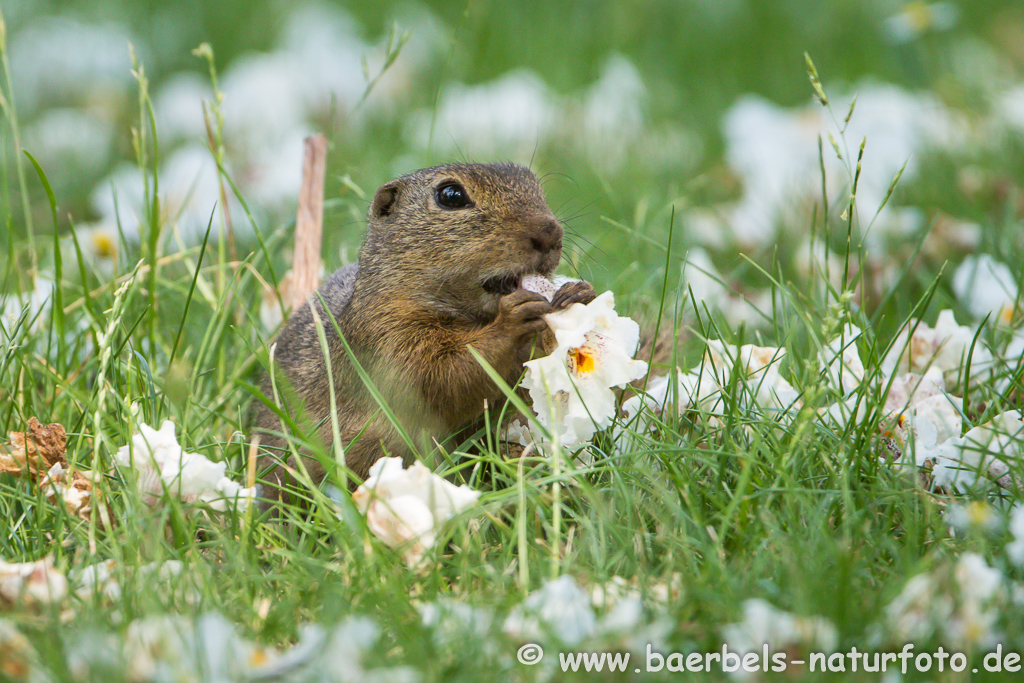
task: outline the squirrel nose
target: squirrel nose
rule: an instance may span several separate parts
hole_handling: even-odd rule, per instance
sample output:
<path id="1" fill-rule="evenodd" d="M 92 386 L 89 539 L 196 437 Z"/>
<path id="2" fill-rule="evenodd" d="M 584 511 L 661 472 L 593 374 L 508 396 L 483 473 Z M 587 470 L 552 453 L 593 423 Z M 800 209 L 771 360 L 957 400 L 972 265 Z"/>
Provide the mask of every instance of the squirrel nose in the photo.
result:
<path id="1" fill-rule="evenodd" d="M 540 252 L 545 253 L 562 248 L 563 229 L 557 220 L 552 219 L 541 224 L 536 231 L 531 237 L 531 243 L 534 249 Z"/>

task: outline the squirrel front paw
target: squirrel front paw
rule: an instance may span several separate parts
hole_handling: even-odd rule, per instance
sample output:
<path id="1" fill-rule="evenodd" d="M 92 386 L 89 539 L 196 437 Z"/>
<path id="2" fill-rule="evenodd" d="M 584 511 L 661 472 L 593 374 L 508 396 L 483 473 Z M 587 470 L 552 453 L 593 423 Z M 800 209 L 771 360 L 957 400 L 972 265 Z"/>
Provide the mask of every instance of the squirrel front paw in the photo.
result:
<path id="1" fill-rule="evenodd" d="M 565 308 L 575 303 L 588 304 L 596 298 L 597 294 L 592 285 L 585 281 L 570 281 L 561 286 L 557 291 L 553 297 L 551 303 L 552 308 L 557 310 Z"/>
<path id="2" fill-rule="evenodd" d="M 523 289 L 518 289 L 513 292 L 502 297 L 498 304 L 498 314 L 495 324 L 508 330 L 517 337 L 523 337 L 534 334 L 547 328 L 542 316 L 554 310 L 552 306 L 542 295 Z"/>

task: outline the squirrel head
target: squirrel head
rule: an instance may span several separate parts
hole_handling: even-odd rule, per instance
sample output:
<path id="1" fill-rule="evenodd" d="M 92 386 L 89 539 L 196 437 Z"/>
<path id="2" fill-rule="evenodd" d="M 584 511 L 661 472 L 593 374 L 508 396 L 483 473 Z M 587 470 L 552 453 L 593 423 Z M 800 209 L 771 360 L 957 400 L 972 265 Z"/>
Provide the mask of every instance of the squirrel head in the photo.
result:
<path id="1" fill-rule="evenodd" d="M 519 288 L 523 277 L 530 274 L 551 275 L 560 261 L 563 229 L 545 201 L 539 181 L 530 170 L 514 164 L 450 164 L 421 170 L 391 181 L 379 188 L 370 206 L 367 234 L 360 255 L 360 280 L 379 282 L 394 280 L 407 296 L 460 317 L 489 320 L 497 314 L 499 298 Z"/>

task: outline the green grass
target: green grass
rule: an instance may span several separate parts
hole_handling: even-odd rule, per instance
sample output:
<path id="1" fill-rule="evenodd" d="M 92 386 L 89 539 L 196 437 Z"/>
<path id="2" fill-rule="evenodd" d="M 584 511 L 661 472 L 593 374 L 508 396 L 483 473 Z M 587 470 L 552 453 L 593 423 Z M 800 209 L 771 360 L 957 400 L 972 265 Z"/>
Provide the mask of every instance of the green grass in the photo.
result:
<path id="1" fill-rule="evenodd" d="M 49 557 L 71 579 L 95 562 L 112 560 L 121 595 L 82 594 L 42 608 L 0 601 L 0 623 L 12 623 L 32 643 L 31 665 L 53 680 L 195 680 L 185 675 L 131 677 L 126 661 L 139 651 L 131 634 L 149 620 L 179 614 L 211 651 L 228 652 L 210 633 L 190 626 L 202 615 L 222 614 L 241 638 L 283 651 L 313 640 L 303 627 L 343 628 L 354 617 L 369 617 L 380 629 L 373 645 L 327 648 L 339 659 L 360 660 L 363 667 L 407 667 L 427 680 L 548 680 L 555 651 L 632 651 L 640 662 L 645 641 L 665 652 L 720 652 L 726 625 L 742 620 L 744 601 L 758 597 L 797 615 L 827 617 L 838 631 L 837 650 L 899 651 L 883 627 L 886 608 L 912 577 L 928 572 L 938 578 L 933 601 L 962 599 L 950 572 L 965 552 L 979 553 L 1003 573 L 1003 589 L 1020 591 L 1024 570 L 1005 557 L 1009 532 L 952 531 L 942 513 L 953 502 L 982 501 L 1001 516 L 1020 501 L 1010 492 L 932 493 L 885 463 L 876 420 L 829 427 L 814 412 L 839 398 L 818 370 L 818 352 L 847 321 L 866 330 L 857 346 L 872 377 L 896 331 L 912 315 L 931 321 L 952 299 L 943 262 L 907 259 L 896 281 L 864 303 L 790 276 L 795 257 L 785 250 L 744 260 L 727 253 L 728 277 L 771 287 L 780 303 L 763 330 L 735 328 L 691 298 L 677 276 L 689 242 L 674 211 L 714 195 L 715 161 L 698 170 L 696 180 L 660 177 L 637 158 L 609 177 L 588 170 L 585 155 L 557 149 L 540 149 L 539 168 L 564 170 L 576 183 L 549 182 L 551 204 L 583 208 L 584 220 L 569 223 L 579 236 L 567 258 L 598 288 L 616 291 L 619 311 L 672 330 L 674 363 L 686 370 L 700 362 L 706 338 L 787 347 L 784 372 L 803 395 L 804 408 L 790 420 L 750 404 L 751 386 L 731 383 L 717 408 L 666 413 L 652 432 L 623 421 L 586 448 L 593 464 L 536 457 L 507 461 L 490 433 L 460 446 L 447 475 L 483 491 L 479 504 L 445 526 L 422 574 L 409 570 L 396 553 L 374 538 L 345 495 L 329 489 L 312 511 L 285 509 L 283 522 L 257 510 L 221 513 L 166 497 L 158 506 L 147 505 L 112 459 L 140 425 L 174 420 L 184 450 L 227 462 L 229 477 L 245 481 L 250 406 L 269 353 L 258 315 L 263 281 L 279 281 L 291 226 L 235 215 L 256 233 L 233 254 L 219 238 L 219 214 L 201 245 L 174 252 L 165 246 L 168 227 L 157 206 L 161 150 L 153 131 L 147 81 L 140 75 L 135 162 L 150 172 L 142 244 L 121 243 L 115 277 L 100 276 L 79 247 L 61 248 L 67 198 L 47 194 L 46 170 L 19 156 L 4 168 L 6 255 L 0 263 L 0 293 L 29 290 L 32 267 L 52 273 L 56 282 L 48 308 L 0 323 L 0 434 L 22 431 L 29 417 L 65 425 L 68 462 L 105 475 L 95 485 L 115 524 L 104 526 L 98 508 L 84 521 L 50 503 L 23 478 L 0 473 L 0 559 L 13 563 Z M 618 577 L 634 581 L 644 605 L 643 616 L 625 632 L 599 632 L 579 646 L 559 643 L 565 632 L 544 633 L 545 664 L 527 668 L 514 658 L 526 638 L 504 634 L 502 623 L 529 594 L 560 575 L 571 575 L 586 590 Z M 469 80 L 493 77 L 514 61 L 512 35 L 527 36 L 531 63 L 555 83 L 579 84 L 567 63 L 539 57 L 561 23 L 544 13 L 539 31 L 501 25 L 530 19 L 498 4 L 464 17 L 448 69 Z M 944 189 L 958 160 L 934 159 L 902 198 L 982 218 L 986 231 L 982 249 L 1020 264 L 1019 218 L 1010 199 L 956 207 Z M 680 10 L 646 37 L 635 14 L 608 10 L 585 25 L 610 31 L 600 44 L 584 31 L 570 33 L 566 48 L 584 55 L 620 48 L 643 60 L 678 33 L 695 33 L 693 11 Z M 394 155 L 394 121 L 371 122 L 367 138 L 335 137 L 331 169 L 367 192 L 384 179 Z M 782 79 L 782 101 L 802 101 L 811 95 L 797 52 L 793 60 L 769 61 L 708 96 L 702 131 L 728 103 L 714 100 Z M 966 394 L 968 427 L 1020 405 L 1020 369 L 1011 364 Z M 328 223 L 338 228 L 324 252 L 357 243 L 363 203 L 353 191 L 333 197 L 329 186 Z M 775 8 L 752 9 L 739 36 L 765 35 L 752 52 L 775 56 L 774 39 L 792 46 L 793 35 L 770 37 L 774 23 L 798 32 Z M 996 624 L 1005 651 L 1024 651 L 1024 610 L 1017 600 L 996 599 Z M 815 226 L 841 258 L 862 256 L 839 249 L 861 226 L 858 218 Z M 862 73 L 879 56 L 865 52 L 822 76 Z M 14 653 L 0 638 L 0 680 L 20 680 Z M 884 394 L 864 386 L 856 394 L 866 414 L 881 416 Z M 837 54 L 854 37 L 836 27 L 816 47 Z M 183 563 L 180 574 L 161 579 L 139 568 L 172 560 Z M 455 604 L 449 617 L 424 624 L 422 608 Z M 3 144 L 14 149 L 18 121 L 5 109 Z M 1013 167 L 1012 159 L 974 159 L 994 175 Z M 918 653 L 949 643 L 937 634 L 914 641 Z M 646 73 L 671 82 L 685 59 Z M 698 63 L 689 78 L 707 77 L 730 65 Z M 990 326 L 980 336 L 998 347 L 1008 333 Z M 167 665 L 199 666 L 187 647 Z M 317 670 L 329 680 L 345 680 L 337 664 Z M 686 44 L 684 56 L 706 55 L 700 39 Z M 815 649 L 806 638 L 793 644 L 792 656 Z M 479 609 L 475 621 L 458 615 L 465 605 Z M 318 680 L 313 672 L 272 680 Z M 845 674 L 850 680 L 878 680 L 877 674 Z M 1000 377 L 1012 380 L 1005 393 L 993 388 Z M 801 669 L 802 680 L 833 680 Z M 684 109 L 670 97 L 654 107 Z M 257 21 L 240 9 L 242 29 Z M 936 680 L 938 676 L 910 673 L 908 680 Z M 970 662 L 979 668 L 984 651 L 974 651 Z"/>

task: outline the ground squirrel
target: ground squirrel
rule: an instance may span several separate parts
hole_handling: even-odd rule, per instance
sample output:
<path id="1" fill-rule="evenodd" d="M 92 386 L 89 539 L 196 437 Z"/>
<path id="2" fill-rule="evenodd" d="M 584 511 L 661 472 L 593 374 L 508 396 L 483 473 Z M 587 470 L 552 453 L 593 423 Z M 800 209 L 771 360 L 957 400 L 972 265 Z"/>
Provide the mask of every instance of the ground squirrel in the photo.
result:
<path id="1" fill-rule="evenodd" d="M 487 403 L 494 409 L 504 397 L 469 350 L 470 345 L 512 386 L 518 381 L 537 334 L 546 327 L 542 315 L 575 302 L 588 303 L 596 294 L 587 282 L 572 282 L 560 288 L 551 302 L 520 287 L 523 275 L 551 275 L 559 263 L 564 229 L 548 207 L 537 179 L 528 169 L 512 164 L 451 164 L 416 171 L 379 187 L 370 205 L 367 231 L 358 262 L 343 267 L 328 277 L 318 291 L 353 352 L 421 453 L 480 419 Z M 291 316 L 279 334 L 274 351 L 278 379 L 292 387 L 292 404 L 300 403 L 324 445 L 333 443 L 328 375 L 310 303 L 324 324 L 346 465 L 362 480 L 373 462 L 386 454 L 411 458 L 411 449 L 382 411 L 355 370 L 319 298 L 314 297 Z M 260 460 L 265 481 L 275 488 L 290 483 L 286 468 L 276 466 L 287 456 L 280 419 L 263 404 L 257 406 L 256 425 L 268 454 Z M 314 458 L 303 459 L 315 484 L 323 479 L 324 470 Z M 272 499 L 288 493 L 271 489 L 264 493 Z M 263 385 L 265 395 L 272 396 L 268 378 Z"/>

